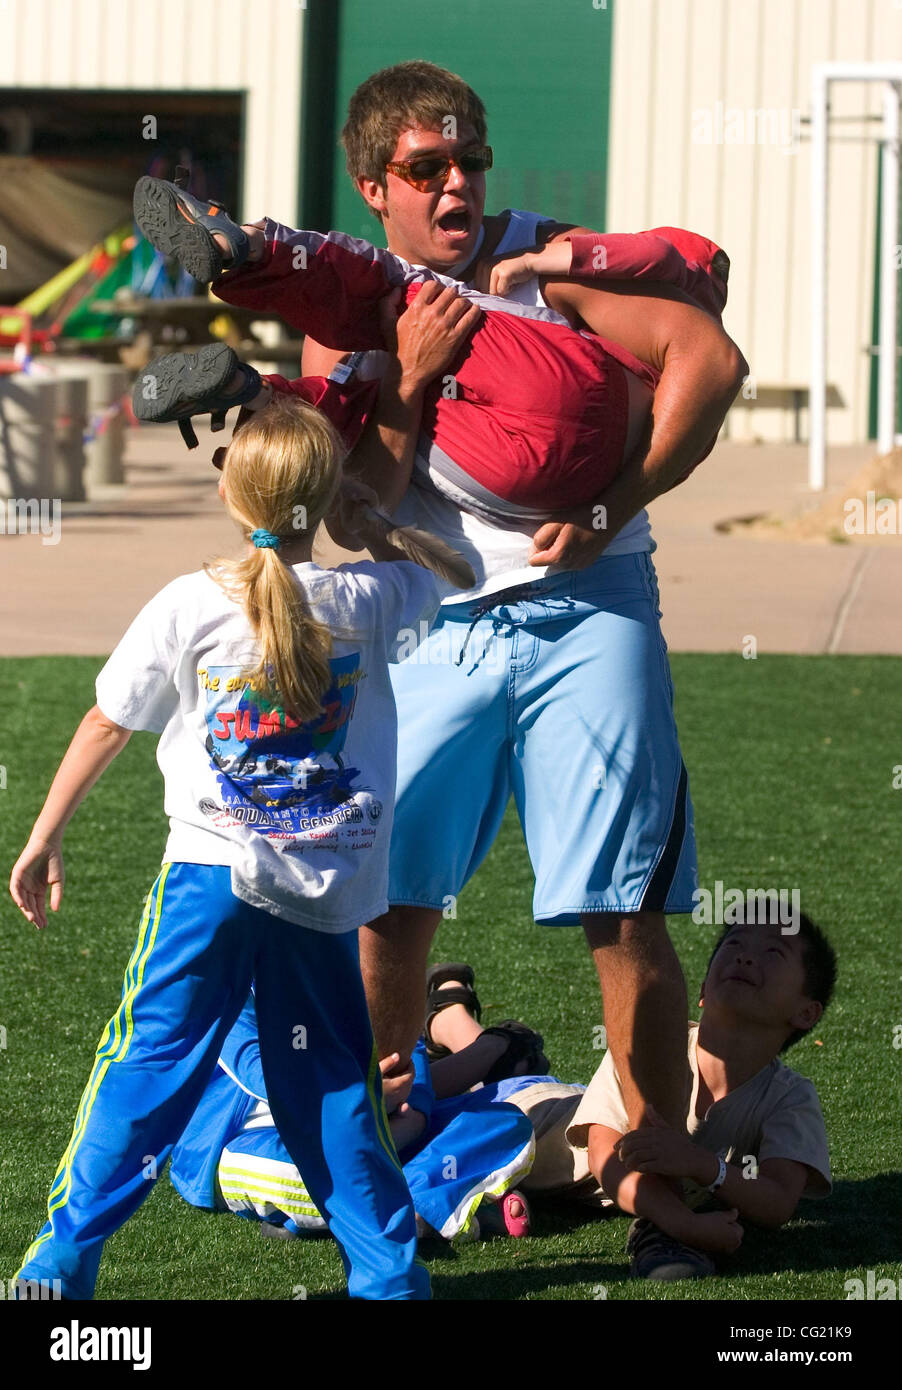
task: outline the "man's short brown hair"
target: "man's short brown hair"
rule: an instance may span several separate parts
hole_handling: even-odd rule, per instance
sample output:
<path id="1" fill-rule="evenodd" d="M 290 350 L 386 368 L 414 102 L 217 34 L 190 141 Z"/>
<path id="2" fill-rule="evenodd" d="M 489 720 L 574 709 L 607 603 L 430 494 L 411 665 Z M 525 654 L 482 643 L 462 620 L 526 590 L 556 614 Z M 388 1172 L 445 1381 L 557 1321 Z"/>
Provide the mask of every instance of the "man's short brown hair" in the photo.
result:
<path id="1" fill-rule="evenodd" d="M 341 134 L 349 176 L 354 180 L 362 176 L 378 182 L 385 189 L 385 165 L 391 160 L 401 132 L 412 127 L 443 130 L 449 117 L 474 127 L 479 144 L 486 140 L 486 112 L 482 101 L 461 77 L 427 61 L 411 60 L 379 71 L 360 84 L 350 99 L 348 117 Z"/>

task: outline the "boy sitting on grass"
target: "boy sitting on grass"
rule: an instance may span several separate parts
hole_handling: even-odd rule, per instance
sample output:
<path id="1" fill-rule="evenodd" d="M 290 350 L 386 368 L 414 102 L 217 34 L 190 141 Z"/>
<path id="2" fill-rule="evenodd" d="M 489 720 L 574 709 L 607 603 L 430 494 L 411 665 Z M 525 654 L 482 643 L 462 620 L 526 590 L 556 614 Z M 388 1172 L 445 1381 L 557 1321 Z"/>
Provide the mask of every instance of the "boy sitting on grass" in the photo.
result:
<path id="1" fill-rule="evenodd" d="M 518 1185 L 527 1193 L 581 1198 L 635 1214 L 627 1245 L 633 1276 L 666 1280 L 714 1274 L 714 1265 L 707 1252 L 733 1252 L 742 1240 L 741 1220 L 776 1229 L 792 1218 L 801 1196 L 826 1197 L 831 1189 L 827 1136 L 815 1088 L 810 1080 L 785 1066 L 778 1056 L 816 1026 L 834 991 L 836 956 L 821 930 L 805 914 L 798 914 L 798 932 L 784 934 L 779 925 L 738 924 L 724 928 L 715 946 L 702 988 L 702 1021 L 689 1024 L 688 1054 L 693 1086 L 685 1133 L 677 1130 L 651 1112 L 645 1125 L 630 1132 L 619 1079 L 610 1050 L 585 1091 L 541 1078 L 517 1079 L 523 1086 L 502 1098 L 530 1113 L 536 1132 L 536 1158 L 531 1174 Z"/>

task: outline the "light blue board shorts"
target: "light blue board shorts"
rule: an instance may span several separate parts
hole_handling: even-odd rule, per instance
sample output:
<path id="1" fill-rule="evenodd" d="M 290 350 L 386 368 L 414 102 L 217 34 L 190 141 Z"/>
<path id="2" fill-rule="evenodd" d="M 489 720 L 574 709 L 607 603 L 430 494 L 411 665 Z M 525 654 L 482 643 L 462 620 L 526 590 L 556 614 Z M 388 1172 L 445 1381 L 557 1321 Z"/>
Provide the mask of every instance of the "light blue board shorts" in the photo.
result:
<path id="1" fill-rule="evenodd" d="M 644 552 L 601 559 L 587 569 L 550 576 L 479 601 L 443 606 L 426 642 L 391 670 L 400 726 L 397 795 L 391 846 L 390 903 L 443 909 L 475 872 L 494 841 L 511 794 L 516 803 L 535 877 L 534 918 L 549 925 L 577 924 L 584 913 L 691 912 L 697 876 L 693 815 L 673 712 L 673 688 L 660 619 L 657 581 L 650 555 Z"/>

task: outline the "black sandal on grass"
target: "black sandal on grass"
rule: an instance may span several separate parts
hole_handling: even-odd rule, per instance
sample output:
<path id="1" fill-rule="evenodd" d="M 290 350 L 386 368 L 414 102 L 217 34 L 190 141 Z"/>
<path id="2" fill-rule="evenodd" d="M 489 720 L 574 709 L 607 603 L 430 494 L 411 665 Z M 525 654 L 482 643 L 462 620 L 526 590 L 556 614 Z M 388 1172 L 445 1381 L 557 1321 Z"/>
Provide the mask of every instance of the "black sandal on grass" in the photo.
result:
<path id="1" fill-rule="evenodd" d="M 484 1029 L 483 1035 L 495 1035 L 507 1040 L 507 1048 L 483 1078 L 485 1085 L 515 1076 L 515 1069 L 519 1063 L 526 1062 L 526 1068 L 522 1075 L 547 1075 L 551 1069 L 551 1064 L 543 1052 L 544 1040 L 542 1035 L 516 1020 L 507 1020 L 497 1025 Z"/>
<path id="2" fill-rule="evenodd" d="M 235 269 L 247 259 L 250 247 L 247 235 L 229 216 L 219 203 L 199 198 L 187 192 L 188 170 L 180 166 L 173 182 L 147 176 L 137 180 L 133 198 L 134 219 L 144 236 L 163 255 L 174 258 L 199 282 L 208 283 L 219 276 L 224 269 Z M 230 257 L 227 262 L 214 238 L 215 231 L 223 235 L 229 246 Z"/>
<path id="3" fill-rule="evenodd" d="M 173 353 L 155 359 L 140 374 L 133 389 L 132 402 L 136 419 L 148 423 L 176 422 L 189 449 L 197 448 L 198 440 L 190 421 L 192 416 L 211 413 L 211 429 L 216 431 L 224 428 L 226 412 L 234 406 L 245 404 L 259 395 L 262 384 L 261 376 L 253 367 L 240 361 L 233 349 L 224 343 L 209 343 L 195 353 Z M 225 389 L 237 370 L 244 374 L 244 384 L 237 392 L 227 393 Z"/>
<path id="4" fill-rule="evenodd" d="M 428 970 L 426 979 L 427 995 L 424 1031 L 427 1055 L 430 1061 L 436 1061 L 451 1055 L 451 1050 L 433 1041 L 431 1037 L 431 1020 L 442 1010 L 454 1004 L 462 1004 L 470 1015 L 478 1022 L 481 1018 L 481 1005 L 474 988 L 475 976 L 472 967 L 464 963 L 450 963 L 433 966 Z M 450 981 L 458 982 L 457 987 L 439 988 Z"/>

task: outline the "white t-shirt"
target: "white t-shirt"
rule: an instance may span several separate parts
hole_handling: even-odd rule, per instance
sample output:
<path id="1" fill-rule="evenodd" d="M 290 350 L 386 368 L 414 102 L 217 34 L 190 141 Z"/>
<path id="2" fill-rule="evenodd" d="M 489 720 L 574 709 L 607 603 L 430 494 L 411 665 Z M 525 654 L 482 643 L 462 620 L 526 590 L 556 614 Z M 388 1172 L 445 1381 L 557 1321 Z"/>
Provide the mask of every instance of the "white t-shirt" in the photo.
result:
<path id="1" fill-rule="evenodd" d="M 536 524 L 526 531 L 497 527 L 467 511 L 439 493 L 429 484 L 429 466 L 423 451 L 417 451 L 410 487 L 393 514 L 400 523 L 423 528 L 445 541 L 464 556 L 474 570 L 477 585 L 464 593 L 440 581 L 444 603 L 468 602 L 486 594 L 541 579 L 547 575 L 563 572 L 560 566 L 531 567 L 528 562 Z M 536 244 L 537 228 L 554 220 L 517 209 L 507 211 L 509 221 L 493 256 L 528 249 Z M 623 527 L 605 550 L 602 558 L 655 550 L 647 512 L 642 510 Z M 514 287 L 506 298 L 531 306 L 548 307 L 542 296 L 538 276 Z M 371 352 L 360 369 L 361 376 L 381 376 L 387 361 L 387 353 Z M 441 485 L 447 492 L 449 485 L 444 479 Z"/>
<path id="2" fill-rule="evenodd" d="M 440 603 L 434 575 L 413 563 L 363 561 L 325 571 L 312 562 L 293 566 L 314 616 L 327 625 L 335 637 L 330 663 L 335 677 L 320 718 L 300 726 L 252 689 L 241 673 L 260 659 L 245 614 L 204 571 L 172 580 L 138 615 L 96 679 L 97 704 L 106 716 L 124 728 L 161 733 L 156 756 L 165 781 L 165 808 L 171 827 L 163 861 L 231 865 L 233 890 L 239 898 L 272 914 L 317 930 L 338 933 L 355 928 L 387 911 L 388 852 L 396 782 L 397 718 L 387 663 L 405 657 L 426 636 Z"/>

